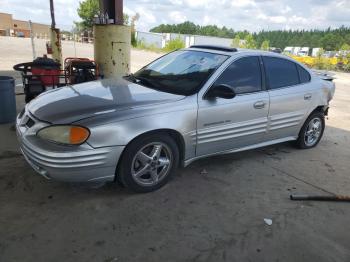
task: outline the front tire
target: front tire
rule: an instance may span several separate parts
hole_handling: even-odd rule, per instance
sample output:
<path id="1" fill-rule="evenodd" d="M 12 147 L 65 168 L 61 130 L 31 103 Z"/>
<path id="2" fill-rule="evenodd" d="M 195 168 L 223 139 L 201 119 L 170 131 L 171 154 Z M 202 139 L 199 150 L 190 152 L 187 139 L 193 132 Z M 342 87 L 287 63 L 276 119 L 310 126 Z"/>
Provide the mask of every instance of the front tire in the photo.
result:
<path id="1" fill-rule="evenodd" d="M 165 134 L 160 133 L 158 134 L 152 134 L 143 136 L 131 142 L 126 148 L 122 156 L 117 172 L 117 180 L 121 182 L 126 187 L 136 192 L 145 193 L 155 191 L 167 183 L 178 166 L 179 162 L 179 150 L 177 145 L 172 138 Z"/>
<path id="2" fill-rule="evenodd" d="M 322 137 L 324 132 L 325 126 L 324 113 L 322 112 L 317 111 L 315 112 L 314 112 L 308 117 L 300 131 L 299 136 L 296 142 L 296 144 L 299 148 L 303 149 L 307 149 L 315 147 L 318 144 Z"/>

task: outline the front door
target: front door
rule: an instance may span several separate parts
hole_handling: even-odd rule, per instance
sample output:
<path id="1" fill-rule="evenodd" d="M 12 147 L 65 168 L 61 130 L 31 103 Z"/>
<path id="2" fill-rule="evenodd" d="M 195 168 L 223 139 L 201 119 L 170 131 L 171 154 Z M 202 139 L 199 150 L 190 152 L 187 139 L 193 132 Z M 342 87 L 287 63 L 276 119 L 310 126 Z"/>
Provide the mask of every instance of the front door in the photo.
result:
<path id="1" fill-rule="evenodd" d="M 229 99 L 218 98 L 214 99 L 207 99 L 200 97 L 198 102 L 197 143 L 197 156 L 207 155 L 219 152 L 227 151 L 255 144 L 262 142 L 267 128 L 267 119 L 269 107 L 269 96 L 267 91 L 263 87 L 260 58 L 257 56 L 246 56 L 237 59 L 230 64 L 217 79 L 212 86 L 223 84 L 231 86 L 236 91 L 236 97 Z"/>

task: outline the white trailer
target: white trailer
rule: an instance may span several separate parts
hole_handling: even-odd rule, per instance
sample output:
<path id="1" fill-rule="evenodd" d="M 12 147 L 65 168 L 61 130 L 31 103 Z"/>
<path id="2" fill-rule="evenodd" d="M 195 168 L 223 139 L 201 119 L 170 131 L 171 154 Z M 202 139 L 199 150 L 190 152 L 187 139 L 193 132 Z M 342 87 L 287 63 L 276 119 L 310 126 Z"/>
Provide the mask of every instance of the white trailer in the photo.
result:
<path id="1" fill-rule="evenodd" d="M 321 51 L 321 48 L 313 48 L 312 51 L 312 57 L 317 57 L 318 56 L 320 51 Z"/>
<path id="2" fill-rule="evenodd" d="M 298 52 L 298 54 L 296 55 L 303 57 L 308 56 L 309 54 L 309 52 L 310 48 L 308 47 L 302 47 Z"/>
<path id="3" fill-rule="evenodd" d="M 295 48 L 291 47 L 285 47 L 284 51 L 282 52 L 287 55 L 292 55 L 293 53 L 293 49 Z"/>
<path id="4" fill-rule="evenodd" d="M 299 55 L 298 54 L 301 49 L 301 47 L 294 47 L 293 49 L 293 53 L 291 54 L 295 55 Z"/>

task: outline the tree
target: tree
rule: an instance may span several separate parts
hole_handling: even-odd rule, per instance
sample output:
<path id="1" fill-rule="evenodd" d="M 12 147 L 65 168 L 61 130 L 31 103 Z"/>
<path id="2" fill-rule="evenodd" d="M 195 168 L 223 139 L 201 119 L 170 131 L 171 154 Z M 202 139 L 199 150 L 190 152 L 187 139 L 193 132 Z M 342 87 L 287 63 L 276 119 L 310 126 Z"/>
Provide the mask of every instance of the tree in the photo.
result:
<path id="1" fill-rule="evenodd" d="M 257 48 L 256 43 L 254 39 L 252 34 L 247 34 L 245 38 L 244 39 L 245 43 L 244 41 L 243 47 L 249 49 L 255 49 Z"/>
<path id="2" fill-rule="evenodd" d="M 246 48 L 254 48 L 261 47 L 263 42 L 268 39 L 270 46 L 283 49 L 287 46 L 293 46 L 308 47 L 312 48 L 321 47 L 327 50 L 339 50 L 344 42 L 345 43 L 350 44 L 350 27 L 341 26 L 340 28 L 334 29 L 329 28 L 325 30 L 289 30 L 261 31 L 251 35 L 247 30 L 236 32 L 232 29 L 224 27 L 220 28 L 214 25 L 208 25 L 204 26 L 196 25 L 188 21 L 180 24 L 162 24 L 151 29 L 151 32 L 166 33 L 195 34 L 200 35 L 217 36 L 231 39 L 238 35 L 238 39 L 248 39 Z M 234 39 L 232 43 L 233 46 L 237 46 L 238 42 Z M 256 43 L 254 44 L 252 40 Z"/>
<path id="3" fill-rule="evenodd" d="M 322 45 L 322 46 L 325 50 L 329 51 L 336 50 L 338 45 L 339 45 L 339 40 L 336 36 L 336 35 L 332 33 L 328 33 L 321 39 Z"/>
<path id="4" fill-rule="evenodd" d="M 94 22 L 94 16 L 99 15 L 100 9 L 99 4 L 99 0 L 83 0 L 83 1 L 79 3 L 79 6 L 77 10 L 79 17 L 83 20 L 80 22 L 74 22 L 75 24 L 75 28 L 81 32 L 82 31 L 91 30 L 93 26 Z M 129 15 L 124 13 L 123 16 L 123 20 L 125 25 L 129 25 L 130 21 L 129 22 L 130 18 Z M 138 17 L 140 16 L 137 13 Z"/>
<path id="5" fill-rule="evenodd" d="M 264 40 L 261 45 L 260 49 L 265 50 L 269 50 L 270 44 L 269 40 Z"/>
<path id="6" fill-rule="evenodd" d="M 136 31 L 135 27 L 135 23 L 140 17 L 139 13 L 136 13 L 133 17 L 132 15 L 131 22 L 131 43 L 133 47 L 137 46 Z"/>
<path id="7" fill-rule="evenodd" d="M 240 47 L 240 43 L 241 41 L 239 37 L 239 35 L 236 35 L 234 39 L 232 41 L 231 45 L 232 47 L 236 47 L 236 48 Z"/>
<path id="8" fill-rule="evenodd" d="M 85 1 L 79 3 L 79 6 L 77 10 L 79 16 L 82 20 L 82 22 L 76 22 L 76 24 L 79 24 L 78 28 L 83 29 L 81 30 L 91 29 L 93 25 L 93 20 L 95 15 L 98 15 L 99 11 L 99 4 L 98 0 L 83 0 Z"/>
<path id="9" fill-rule="evenodd" d="M 350 49 L 350 45 L 345 43 L 345 44 L 342 45 L 340 49 L 342 51 L 349 51 Z"/>

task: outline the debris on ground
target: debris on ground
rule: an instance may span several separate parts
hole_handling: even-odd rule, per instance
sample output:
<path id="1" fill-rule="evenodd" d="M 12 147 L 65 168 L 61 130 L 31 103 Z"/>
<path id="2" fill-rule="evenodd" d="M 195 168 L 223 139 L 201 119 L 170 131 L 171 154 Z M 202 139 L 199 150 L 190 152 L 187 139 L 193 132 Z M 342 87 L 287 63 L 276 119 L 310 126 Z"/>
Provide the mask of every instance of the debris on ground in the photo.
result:
<path id="1" fill-rule="evenodd" d="M 272 219 L 266 218 L 264 218 L 264 222 L 268 225 L 271 226 L 273 222 L 272 223 Z"/>
<path id="2" fill-rule="evenodd" d="M 350 196 L 334 195 L 301 195 L 293 194 L 289 196 L 291 200 L 300 201 L 308 200 L 315 201 L 333 201 L 346 202 L 350 202 Z"/>
<path id="3" fill-rule="evenodd" d="M 205 175 L 208 174 L 207 170 L 206 169 L 202 169 L 200 172 L 201 175 Z"/>

